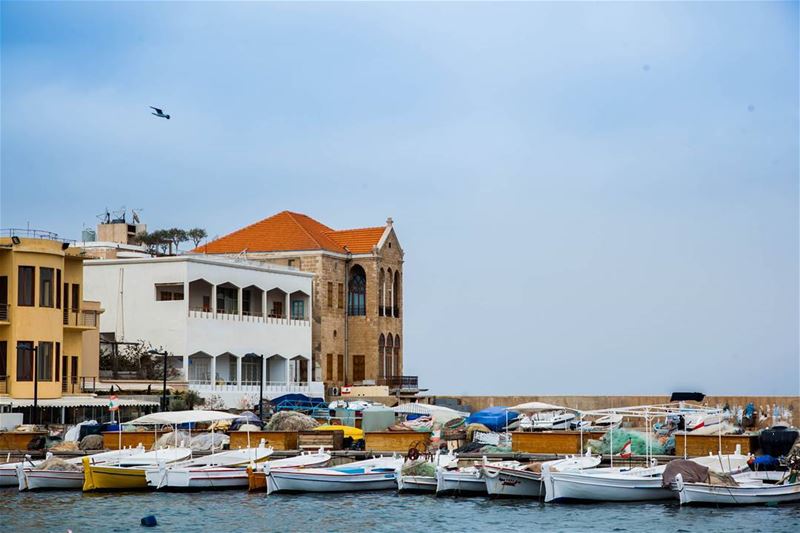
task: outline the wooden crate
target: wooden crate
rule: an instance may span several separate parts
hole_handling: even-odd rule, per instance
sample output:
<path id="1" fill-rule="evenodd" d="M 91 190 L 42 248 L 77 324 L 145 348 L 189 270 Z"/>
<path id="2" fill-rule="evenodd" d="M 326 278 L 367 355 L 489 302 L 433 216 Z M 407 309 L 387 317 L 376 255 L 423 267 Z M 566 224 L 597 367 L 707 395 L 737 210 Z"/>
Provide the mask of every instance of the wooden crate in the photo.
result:
<path id="1" fill-rule="evenodd" d="M 127 432 L 123 431 L 121 435 L 122 448 L 135 447 L 140 443 L 148 450 L 152 447 L 156 439 L 162 436 L 165 432 L 160 432 L 154 433 L 153 431 L 133 432 Z M 120 432 L 102 432 L 104 449 L 112 450 L 119 449 L 120 437 Z"/>
<path id="2" fill-rule="evenodd" d="M 47 432 L 0 432 L 0 450 L 27 450 L 27 447 L 31 440 L 37 437 L 46 436 Z"/>
<path id="3" fill-rule="evenodd" d="M 512 437 L 512 451 L 524 453 L 543 454 L 555 454 L 559 455 L 583 453 L 590 439 L 601 439 L 605 432 L 583 432 L 583 449 L 581 449 L 581 431 L 552 431 L 550 432 L 513 432 Z"/>
<path id="4" fill-rule="evenodd" d="M 275 450 L 296 450 L 298 442 L 298 432 L 294 431 L 250 431 L 250 442 L 252 446 L 258 446 L 261 439 L 266 439 L 266 446 L 270 446 Z M 230 439 L 229 449 L 237 449 L 247 447 L 247 432 L 235 431 L 229 433 Z"/>
<path id="5" fill-rule="evenodd" d="M 315 450 L 321 448 L 336 450 L 343 450 L 344 432 L 341 430 L 325 430 L 323 431 L 304 431 L 298 433 L 298 449 L 303 450 Z"/>
<path id="6" fill-rule="evenodd" d="M 701 456 L 705 456 L 711 454 L 717 454 L 720 448 L 720 439 L 723 454 L 735 453 L 737 444 L 741 449 L 741 453 L 746 455 L 755 451 L 758 447 L 758 437 L 747 435 L 722 435 L 721 440 L 719 435 L 693 435 L 690 433 L 686 435 L 680 434 L 675 434 L 675 455 L 692 457 Z"/>
<path id="7" fill-rule="evenodd" d="M 378 432 L 365 432 L 365 448 L 367 451 L 406 452 L 412 447 L 416 446 L 420 452 L 425 451 L 430 443 L 431 433 L 429 432 L 403 431 L 382 431 Z"/>

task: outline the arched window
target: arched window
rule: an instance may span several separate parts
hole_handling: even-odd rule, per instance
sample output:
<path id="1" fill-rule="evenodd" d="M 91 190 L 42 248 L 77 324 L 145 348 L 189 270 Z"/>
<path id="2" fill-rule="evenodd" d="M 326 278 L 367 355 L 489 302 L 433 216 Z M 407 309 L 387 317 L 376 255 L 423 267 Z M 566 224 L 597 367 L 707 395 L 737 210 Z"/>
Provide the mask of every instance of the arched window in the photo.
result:
<path id="1" fill-rule="evenodd" d="M 391 377 L 394 376 L 394 370 L 392 362 L 393 346 L 393 338 L 392 334 L 388 334 L 386 339 L 385 362 L 385 372 L 387 377 Z"/>
<path id="2" fill-rule="evenodd" d="M 400 316 L 400 296 L 399 296 L 401 292 L 400 287 L 400 273 L 397 269 L 394 274 L 393 293 L 393 300 L 392 304 L 393 308 L 393 314 L 396 318 Z"/>
<path id="3" fill-rule="evenodd" d="M 348 315 L 353 316 L 366 316 L 366 275 L 364 269 L 359 265 L 354 265 L 350 270 L 348 301 Z"/>
<path id="4" fill-rule="evenodd" d="M 396 374 L 400 375 L 401 371 L 400 364 L 400 337 L 397 333 L 394 340 L 394 348 L 393 367 Z"/>
<path id="5" fill-rule="evenodd" d="M 385 304 L 386 306 L 385 297 L 385 273 L 383 268 L 381 268 L 379 273 L 378 290 L 378 306 L 379 316 L 384 316 Z"/>
<path id="6" fill-rule="evenodd" d="M 384 372 L 385 364 L 384 366 L 385 350 L 385 337 L 382 333 L 379 337 L 378 348 L 379 351 L 378 356 L 378 377 L 382 379 L 385 375 Z"/>
<path id="7" fill-rule="evenodd" d="M 392 316 L 393 314 L 392 310 L 393 290 L 393 274 L 391 268 L 387 269 L 386 281 L 386 285 L 385 310 L 385 316 Z"/>

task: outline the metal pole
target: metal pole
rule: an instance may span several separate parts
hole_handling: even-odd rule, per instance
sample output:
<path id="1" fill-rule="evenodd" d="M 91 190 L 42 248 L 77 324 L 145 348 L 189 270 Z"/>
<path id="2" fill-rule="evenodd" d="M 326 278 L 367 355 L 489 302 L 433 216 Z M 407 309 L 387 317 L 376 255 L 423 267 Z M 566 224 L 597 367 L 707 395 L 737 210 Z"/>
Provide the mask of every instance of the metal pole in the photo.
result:
<path id="1" fill-rule="evenodd" d="M 162 411 L 168 411 L 167 404 L 167 369 L 168 371 L 167 364 L 168 364 L 167 357 L 167 353 L 165 350 L 162 354 L 164 358 L 164 371 L 163 378 L 162 401 Z"/>
<path id="2" fill-rule="evenodd" d="M 264 417 L 263 416 L 263 397 L 264 375 L 264 356 L 262 353 L 260 356 L 260 382 L 259 405 L 259 417 L 263 424 Z"/>
<path id="3" fill-rule="evenodd" d="M 38 411 L 38 375 L 37 360 L 38 346 L 34 346 L 32 349 L 33 355 L 33 367 L 34 389 L 33 419 L 33 424 L 37 425 L 39 420 Z"/>

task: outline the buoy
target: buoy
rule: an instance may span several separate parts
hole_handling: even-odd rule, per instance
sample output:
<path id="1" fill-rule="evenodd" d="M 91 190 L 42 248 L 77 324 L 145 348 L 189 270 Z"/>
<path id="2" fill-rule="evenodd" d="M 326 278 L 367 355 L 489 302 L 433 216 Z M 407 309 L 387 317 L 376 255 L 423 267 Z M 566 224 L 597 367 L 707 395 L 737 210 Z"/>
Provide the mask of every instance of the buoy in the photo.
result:
<path id="1" fill-rule="evenodd" d="M 147 516 L 142 518 L 141 521 L 141 525 L 147 527 L 154 527 L 158 525 L 156 518 L 154 515 L 149 515 Z"/>

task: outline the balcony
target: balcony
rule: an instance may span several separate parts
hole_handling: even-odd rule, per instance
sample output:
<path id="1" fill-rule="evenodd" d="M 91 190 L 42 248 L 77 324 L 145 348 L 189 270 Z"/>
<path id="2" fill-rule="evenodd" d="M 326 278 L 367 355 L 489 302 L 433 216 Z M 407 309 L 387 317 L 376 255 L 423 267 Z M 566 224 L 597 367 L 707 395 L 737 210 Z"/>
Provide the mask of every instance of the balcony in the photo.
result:
<path id="1" fill-rule="evenodd" d="M 0 394 L 7 394 L 9 389 L 8 385 L 9 377 L 10 376 L 6 376 L 0 375 Z"/>
<path id="2" fill-rule="evenodd" d="M 63 316 L 63 325 L 68 328 L 87 329 L 97 328 L 99 321 L 98 317 L 100 313 L 94 310 L 81 310 L 71 309 L 73 310 L 64 309 Z"/>
<path id="3" fill-rule="evenodd" d="M 257 323 L 291 325 L 310 326 L 310 320 L 297 316 L 288 318 L 284 315 L 278 315 L 270 313 L 266 316 L 260 313 L 249 313 L 243 311 L 241 315 L 236 312 L 227 312 L 220 310 L 215 314 L 206 307 L 190 307 L 188 311 L 188 318 L 210 319 L 215 320 Z"/>
<path id="4" fill-rule="evenodd" d="M 9 321 L 9 305 L 6 303 L 0 303 L 0 323 L 8 323 Z"/>
<path id="5" fill-rule="evenodd" d="M 387 377 L 378 378 L 377 383 L 379 385 L 387 386 L 392 391 L 419 391 L 418 380 L 418 376 L 385 376 Z"/>
<path id="6" fill-rule="evenodd" d="M 389 317 L 400 318 L 400 309 L 396 307 L 384 306 L 379 306 L 379 316 L 385 317 Z"/>

